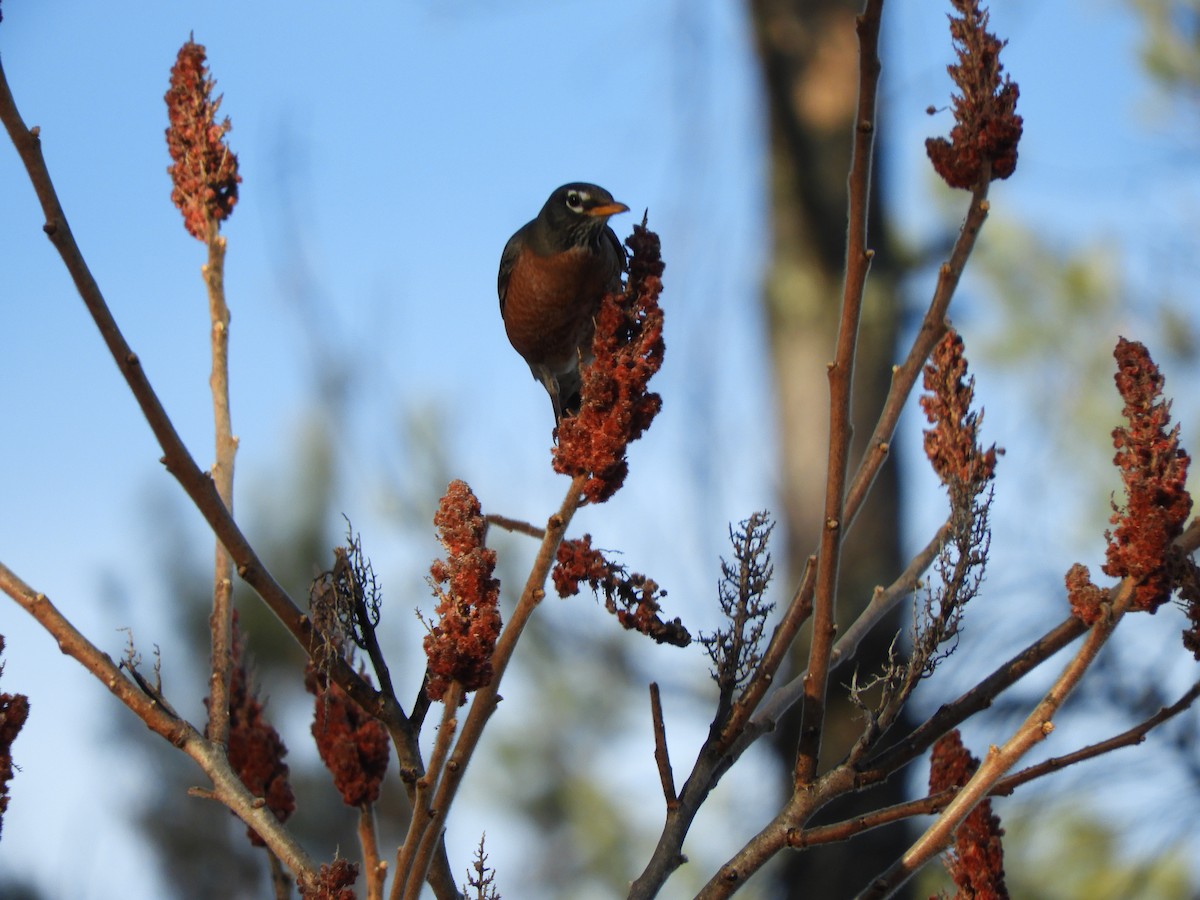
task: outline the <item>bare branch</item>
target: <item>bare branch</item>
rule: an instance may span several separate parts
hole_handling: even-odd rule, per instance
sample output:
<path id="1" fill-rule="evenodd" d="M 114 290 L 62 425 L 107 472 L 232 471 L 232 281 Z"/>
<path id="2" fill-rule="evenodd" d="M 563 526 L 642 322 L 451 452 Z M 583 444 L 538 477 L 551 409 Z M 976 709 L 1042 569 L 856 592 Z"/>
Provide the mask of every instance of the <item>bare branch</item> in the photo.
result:
<path id="1" fill-rule="evenodd" d="M 490 682 L 477 690 L 454 747 L 438 782 L 431 806 L 432 815 L 413 860 L 418 861 L 428 858 L 425 846 L 431 841 L 440 841 L 445 820 L 468 765 L 478 745 L 483 729 L 499 702 L 498 688 L 519 638 L 533 612 L 545 596 L 544 587 L 563 536 L 582 500 L 582 490 L 589 477 L 582 473 L 573 478 L 558 512 L 549 519 L 542 542 L 521 595 L 511 616 L 501 632 L 492 657 L 493 676 Z"/>
<path id="2" fill-rule="evenodd" d="M 508 531 L 526 535 L 540 540 L 544 537 L 545 529 L 521 520 L 514 519 L 497 514 L 487 514 L 485 517 L 488 523 Z"/>
<path id="3" fill-rule="evenodd" d="M 65 618 L 45 595 L 36 592 L 4 565 L 0 563 L 0 589 L 14 600 L 55 638 L 62 652 L 77 660 L 150 729 L 193 759 L 212 782 L 211 794 L 258 834 L 302 884 L 316 877 L 317 868 L 307 854 L 265 804 L 247 790 L 230 766 L 223 747 L 208 740 L 190 723 L 172 714 L 122 674 L 116 663 L 88 640 Z"/>
<path id="4" fill-rule="evenodd" d="M 649 686 L 655 745 L 655 758 L 668 811 L 679 804 L 668 750 L 659 685 L 653 681 Z"/>
<path id="5" fill-rule="evenodd" d="M 1114 593 L 1110 614 L 1092 627 L 1086 640 L 1039 703 L 1005 745 L 991 748 L 977 771 L 936 820 L 896 863 L 870 884 L 860 895 L 861 900 L 879 900 L 890 896 L 920 868 L 949 844 L 954 832 L 979 801 L 989 794 L 1007 771 L 1027 752 L 1053 730 L 1053 717 L 1079 681 L 1128 608 L 1137 582 L 1127 578 Z"/>
<path id="6" fill-rule="evenodd" d="M 43 229 L 59 254 L 77 290 L 164 453 L 162 462 L 183 488 L 234 561 L 238 574 L 259 596 L 310 656 L 320 649 L 321 638 L 313 632 L 310 621 L 263 564 L 232 517 L 211 478 L 198 467 L 167 414 L 135 354 L 123 336 L 73 236 L 42 155 L 38 129 L 29 129 L 21 118 L 0 63 L 0 117 L 26 169 L 46 219 Z M 403 771 L 419 774 L 424 769 L 416 736 L 397 700 L 375 690 L 341 659 L 329 674 L 367 713 L 384 721 L 396 747 Z M 439 899 L 458 896 L 443 848 L 437 855 L 430 881 Z"/>
<path id="7" fill-rule="evenodd" d="M 860 49 L 859 96 L 849 184 L 848 237 L 846 271 L 834 361 L 829 369 L 830 393 L 829 448 L 823 526 L 818 556 L 814 613 L 809 656 L 801 702 L 804 723 L 796 756 L 794 777 L 797 786 L 811 783 L 816 773 L 824 723 L 830 659 L 836 630 L 835 610 L 841 546 L 845 533 L 845 494 L 851 435 L 851 397 L 863 292 L 874 251 L 867 248 L 867 224 L 875 129 L 876 97 L 880 67 L 878 42 L 883 0 L 869 0 L 856 23 Z"/>

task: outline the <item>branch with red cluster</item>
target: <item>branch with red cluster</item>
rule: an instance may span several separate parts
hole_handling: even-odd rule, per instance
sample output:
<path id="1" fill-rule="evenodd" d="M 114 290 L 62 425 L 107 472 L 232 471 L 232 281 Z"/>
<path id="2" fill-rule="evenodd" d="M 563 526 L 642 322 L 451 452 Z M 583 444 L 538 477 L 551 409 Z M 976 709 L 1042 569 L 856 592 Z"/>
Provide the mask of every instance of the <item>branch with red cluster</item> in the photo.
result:
<path id="1" fill-rule="evenodd" d="M 1125 490 L 1124 508 L 1115 507 L 1110 521 L 1116 528 L 1106 533 L 1108 544 L 1103 572 L 1112 577 L 1133 577 L 1139 581 L 1130 607 L 1153 612 L 1169 597 L 1173 587 L 1171 543 L 1181 534 L 1193 503 L 1185 487 L 1190 458 L 1180 445 L 1178 425 L 1170 428 L 1170 403 L 1161 397 L 1163 378 L 1144 345 L 1121 338 L 1114 352 L 1117 363 L 1116 386 L 1124 401 L 1123 415 L 1127 423 L 1113 430 L 1114 463 L 1120 470 Z"/>
<path id="2" fill-rule="evenodd" d="M 985 799 L 968 815 L 956 831 L 954 849 L 944 856 L 946 868 L 958 889 L 957 897 L 1003 899 L 1008 898 L 1003 866 L 1002 830 L 999 818 L 992 813 L 990 800 Z M 963 746 L 959 732 L 955 728 L 937 741 L 932 750 L 929 786 L 931 794 L 965 785 L 980 764 Z"/>
<path id="3" fill-rule="evenodd" d="M 8 786 L 14 774 L 12 754 L 12 745 L 27 720 L 29 712 L 29 699 L 21 694 L 0 693 L 0 829 L 7 809 L 9 798 Z M 0 635 L 0 654 L 4 649 L 4 638 Z M 0 674 L 4 670 L 0 664 Z"/>
<path id="4" fill-rule="evenodd" d="M 1023 119 L 1014 112 L 1020 89 L 1003 71 L 998 55 L 1006 43 L 987 31 L 989 12 L 979 7 L 979 0 L 950 0 L 959 15 L 949 15 L 951 34 L 958 62 L 946 67 L 959 91 L 952 99 L 955 122 L 948 141 L 944 138 L 931 138 L 926 141 L 927 153 L 936 171 L 951 187 L 969 189 L 977 185 L 986 170 L 990 180 L 1008 178 L 1016 168 L 1018 144 L 1023 132 Z"/>
<path id="5" fill-rule="evenodd" d="M 934 427 L 924 432 L 924 449 L 934 469 L 953 494 L 963 490 L 973 497 L 994 477 L 997 452 L 995 444 L 985 450 L 979 445 L 978 432 L 983 420 L 983 411 L 976 413 L 970 408 L 974 398 L 974 378 L 968 376 L 962 338 L 951 328 L 936 346 L 924 371 L 923 385 L 927 393 L 919 399 L 928 420 Z"/>
<path id="6" fill-rule="evenodd" d="M 321 864 L 317 881 L 300 887 L 301 896 L 310 900 L 355 900 L 354 885 L 358 875 L 358 865 L 348 860 L 339 858 L 331 864 Z"/>
<path id="7" fill-rule="evenodd" d="M 1200 662 L 1200 570 L 1190 558 L 1184 557 L 1180 562 L 1180 572 L 1178 577 L 1179 597 L 1190 623 L 1189 627 L 1183 631 L 1183 642 L 1186 649 L 1191 652 L 1196 660 Z"/>
<path id="8" fill-rule="evenodd" d="M 207 241 L 214 235 L 218 224 L 229 216 L 238 198 L 238 185 L 241 181 L 236 155 L 226 146 L 225 137 L 232 127 L 228 117 L 219 123 L 215 120 L 222 100 L 211 96 L 216 82 L 208 75 L 205 47 L 190 40 L 181 47 L 171 73 L 170 86 L 165 96 L 170 124 L 166 131 L 168 149 L 173 162 L 168 169 L 173 185 L 171 199 L 182 212 L 186 230 L 200 241 Z"/>
<path id="9" fill-rule="evenodd" d="M 1107 592 L 1092 582 L 1089 568 L 1076 562 L 1068 571 L 1065 577 L 1065 582 L 1072 614 L 1090 627 L 1100 620 L 1104 613 L 1104 605 L 1108 598 Z"/>
<path id="10" fill-rule="evenodd" d="M 333 777 L 335 786 L 347 806 L 358 807 L 378 800 L 382 782 L 387 772 L 390 750 L 389 735 L 380 721 L 367 715 L 338 685 L 319 672 L 310 660 L 306 670 L 305 689 L 316 697 L 313 723 L 311 729 L 321 759 Z"/>
<path id="11" fill-rule="evenodd" d="M 660 618 L 661 607 L 658 601 L 666 595 L 651 578 L 637 573 L 629 574 L 625 567 L 607 560 L 600 551 L 592 548 L 590 535 L 585 535 L 581 540 L 563 540 L 558 549 L 552 577 L 559 596 L 565 598 L 579 593 L 581 583 L 586 582 L 598 596 L 603 591 L 606 609 L 615 615 L 624 628 L 641 632 L 658 642 L 682 647 L 689 645 L 692 637 L 679 618 L 667 623 Z"/>
<path id="12" fill-rule="evenodd" d="M 492 657 L 501 626 L 498 604 L 500 583 L 493 575 L 497 554 L 484 546 L 487 526 L 477 499 L 465 481 L 452 481 L 433 518 L 448 559 L 435 561 L 431 567 L 431 585 L 439 601 L 436 610 L 438 620 L 423 641 L 429 668 L 428 697 L 440 701 L 452 683 L 459 683 L 466 693 L 489 684 L 493 676 Z"/>
<path id="13" fill-rule="evenodd" d="M 251 687 L 235 613 L 233 622 L 232 645 L 233 666 L 230 690 L 230 724 L 227 754 L 230 765 L 248 790 L 255 796 L 264 799 L 267 806 L 281 822 L 286 821 L 295 810 L 295 800 L 288 778 L 290 769 L 282 760 L 288 751 L 274 728 L 266 719 L 264 702 L 260 701 Z M 247 828 L 249 839 L 256 846 L 266 846 L 254 830 Z M 209 707 L 209 698 L 205 698 L 205 707 Z"/>
<path id="14" fill-rule="evenodd" d="M 663 314 L 658 302 L 662 287 L 663 264 L 658 236 L 647 228 L 645 217 L 626 241 L 631 253 L 628 282 L 623 293 L 606 296 L 596 317 L 593 344 L 594 361 L 582 372 L 581 409 L 575 416 L 564 419 L 558 428 L 558 443 L 553 456 L 553 466 L 556 472 L 572 476 L 589 475 L 582 492 L 590 502 L 604 502 L 620 488 L 628 472 L 627 445 L 642 436 L 662 406 L 660 396 L 647 390 L 648 381 L 661 367 L 665 350 L 663 338 Z"/>

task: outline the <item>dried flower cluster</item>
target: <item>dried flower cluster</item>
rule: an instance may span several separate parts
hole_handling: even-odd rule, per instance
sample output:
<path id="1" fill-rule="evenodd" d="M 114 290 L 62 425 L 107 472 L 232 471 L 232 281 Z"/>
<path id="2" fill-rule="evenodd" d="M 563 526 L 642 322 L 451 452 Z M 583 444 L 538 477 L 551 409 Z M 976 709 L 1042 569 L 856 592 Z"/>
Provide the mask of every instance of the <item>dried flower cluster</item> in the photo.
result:
<path id="1" fill-rule="evenodd" d="M 592 548 L 590 535 L 585 535 L 581 540 L 563 540 L 559 547 L 552 576 L 558 595 L 565 598 L 579 593 L 581 583 L 586 582 L 595 593 L 604 593 L 606 610 L 615 615 L 624 628 L 641 632 L 659 642 L 686 647 L 691 641 L 691 635 L 678 618 L 666 623 L 658 615 L 661 609 L 658 601 L 666 595 L 652 579 L 638 573 L 628 574 L 625 567 L 607 560 L 600 551 Z"/>
<path id="2" fill-rule="evenodd" d="M 429 672 L 428 695 L 434 701 L 442 698 L 451 683 L 458 683 L 468 692 L 489 684 L 493 675 L 492 656 L 501 625 L 498 603 L 500 584 L 493 576 L 496 552 L 485 547 L 486 525 L 478 500 L 464 481 L 451 482 L 434 518 L 448 559 L 435 561 L 431 567 L 431 584 L 439 601 L 436 610 L 438 620 L 424 640 Z"/>
<path id="3" fill-rule="evenodd" d="M 721 580 L 719 584 L 719 601 L 728 625 L 711 634 L 701 635 L 700 639 L 713 663 L 712 675 L 719 685 L 723 698 L 731 697 L 734 691 L 744 684 L 761 659 L 760 649 L 767 617 L 775 606 L 764 598 L 774 572 L 768 546 L 774 524 L 766 511 L 759 511 L 740 523 L 737 529 L 729 528 L 730 541 L 733 547 L 736 565 L 721 559 Z"/>
<path id="4" fill-rule="evenodd" d="M 936 346 L 924 371 L 923 385 L 927 393 L 919 400 L 928 420 L 934 427 L 924 432 L 924 446 L 926 454 L 938 475 L 949 488 L 953 499 L 956 492 L 964 491 L 974 495 L 994 476 L 997 452 L 995 444 L 984 451 L 979 443 L 978 432 L 983 420 L 983 413 L 970 410 L 974 395 L 974 377 L 967 375 L 967 362 L 963 354 L 963 340 L 952 328 Z"/>
<path id="5" fill-rule="evenodd" d="M 1124 402 L 1123 415 L 1127 423 L 1113 430 L 1114 463 L 1120 470 L 1126 493 L 1124 508 L 1115 508 L 1111 521 L 1116 528 L 1106 534 L 1108 541 L 1104 573 L 1112 577 L 1138 579 L 1131 608 L 1152 611 L 1168 599 L 1172 590 L 1171 542 L 1180 535 L 1193 504 L 1185 486 L 1190 458 L 1179 444 L 1179 427 L 1170 428 L 1170 403 L 1161 397 L 1163 378 L 1144 345 L 1120 338 L 1114 353 L 1117 363 L 1116 386 Z"/>
<path id="6" fill-rule="evenodd" d="M 983 800 L 966 818 L 956 831 L 954 849 L 945 856 L 946 868 L 958 889 L 957 898 L 973 898 L 977 900 L 1004 900 L 1009 896 L 1005 883 L 1001 837 L 1004 833 L 999 818 L 992 813 L 990 800 Z M 932 750 L 929 786 L 931 793 L 965 785 L 980 764 L 963 746 L 959 732 L 955 728 L 937 741 Z"/>
<path id="7" fill-rule="evenodd" d="M 1187 556 L 1180 561 L 1180 572 L 1178 578 L 1179 596 L 1191 625 L 1183 633 L 1183 642 L 1186 649 L 1191 652 L 1196 660 L 1200 662 L 1200 569 Z"/>
<path id="8" fill-rule="evenodd" d="M 320 757 L 333 777 L 335 786 L 346 805 L 356 807 L 375 802 L 379 797 L 382 781 L 386 775 L 389 759 L 389 736 L 381 721 L 367 715 L 337 684 L 330 681 L 310 663 L 306 669 L 305 688 L 316 697 L 312 731 Z"/>
<path id="9" fill-rule="evenodd" d="M 187 231 L 201 241 L 208 241 L 221 221 L 228 217 L 237 201 L 239 181 L 237 157 L 226 146 L 225 137 L 232 127 L 227 116 L 220 124 L 215 120 L 222 99 L 211 97 L 215 81 L 207 74 L 205 47 L 190 40 L 181 47 L 171 72 L 170 87 L 165 96 L 170 124 L 166 131 L 168 149 L 173 162 L 168 171 L 172 180 L 172 200 L 182 213 Z"/>
<path id="10" fill-rule="evenodd" d="M 1108 593 L 1092 582 L 1089 568 L 1076 562 L 1068 571 L 1065 577 L 1065 582 L 1072 614 L 1088 626 L 1095 624 L 1104 615 L 1104 605 L 1108 598 Z"/>
<path id="11" fill-rule="evenodd" d="M 950 502 L 949 530 L 936 563 L 940 587 L 928 590 L 924 603 L 913 611 L 915 620 L 913 648 L 903 690 L 912 690 L 916 679 L 932 674 L 938 663 L 954 650 L 964 606 L 977 595 L 984 576 L 990 544 L 990 506 L 993 495 L 988 486 L 994 476 L 998 451 L 994 445 L 984 450 L 978 439 L 984 412 L 973 412 L 974 378 L 969 376 L 961 337 L 950 329 L 933 350 L 930 363 L 925 367 L 921 405 L 932 427 L 924 432 L 924 448 L 932 466 L 947 488 Z"/>
<path id="12" fill-rule="evenodd" d="M 358 865 L 340 857 L 331 864 L 322 864 L 316 884 L 300 885 L 301 896 L 310 900 L 355 900 L 354 885 L 358 875 Z"/>
<path id="13" fill-rule="evenodd" d="M 334 548 L 334 563 L 332 569 L 317 576 L 310 586 L 309 610 L 314 627 L 322 642 L 314 654 L 319 670 L 327 675 L 335 659 L 342 656 L 350 642 L 370 652 L 375 643 L 375 630 L 380 621 L 382 593 L 371 563 L 363 551 L 360 537 L 348 523 L 347 546 Z"/>
<path id="14" fill-rule="evenodd" d="M 482 836 L 477 847 L 472 865 L 473 873 L 469 871 L 467 884 L 463 886 L 462 894 L 463 898 L 473 898 L 473 900 L 500 900 L 500 895 L 495 885 L 495 869 L 486 865 L 488 857 L 484 848 L 486 836 Z"/>
<path id="15" fill-rule="evenodd" d="M 232 657 L 233 667 L 230 689 L 230 725 L 228 749 L 229 763 L 246 787 L 254 796 L 263 798 L 267 806 L 281 822 L 286 821 L 295 810 L 295 799 L 288 779 L 289 768 L 282 760 L 288 751 L 274 728 L 265 718 L 265 706 L 252 691 L 235 612 L 233 627 Z M 252 845 L 264 846 L 262 839 L 251 829 L 247 831 Z M 210 701 L 205 698 L 206 709 Z"/>
<path id="16" fill-rule="evenodd" d="M 647 390 L 648 380 L 661 368 L 665 347 L 662 335 L 663 314 L 658 302 L 662 286 L 663 265 L 658 236 L 645 227 L 645 218 L 626 241 L 631 253 L 628 284 L 621 294 L 606 296 L 596 317 L 593 345 L 594 361 L 583 371 L 580 412 L 561 421 L 553 461 L 555 471 L 573 476 L 588 475 L 583 494 L 591 502 L 604 502 L 620 488 L 628 472 L 626 453 L 628 444 L 642 436 L 662 406 L 660 396 Z"/>
<path id="17" fill-rule="evenodd" d="M 977 185 L 990 163 L 990 179 L 1005 179 L 1015 171 L 1018 144 L 1023 130 L 1023 119 L 1014 112 L 1020 89 L 1003 71 L 998 55 L 1006 43 L 987 31 L 989 12 L 979 7 L 979 0 L 950 0 L 959 15 L 950 15 L 950 30 L 958 61 L 947 69 L 959 91 L 952 99 L 955 122 L 948 141 L 944 138 L 931 138 L 926 141 L 927 153 L 936 171 L 951 187 L 969 189 Z"/>
<path id="18" fill-rule="evenodd" d="M 12 745 L 27 719 L 29 712 L 29 699 L 21 694 L 0 693 L 0 829 L 2 829 L 3 818 L 8 806 L 8 785 L 14 773 L 12 754 Z M 4 638 L 0 635 L 0 654 L 4 649 Z M 0 664 L 0 674 L 4 667 Z"/>

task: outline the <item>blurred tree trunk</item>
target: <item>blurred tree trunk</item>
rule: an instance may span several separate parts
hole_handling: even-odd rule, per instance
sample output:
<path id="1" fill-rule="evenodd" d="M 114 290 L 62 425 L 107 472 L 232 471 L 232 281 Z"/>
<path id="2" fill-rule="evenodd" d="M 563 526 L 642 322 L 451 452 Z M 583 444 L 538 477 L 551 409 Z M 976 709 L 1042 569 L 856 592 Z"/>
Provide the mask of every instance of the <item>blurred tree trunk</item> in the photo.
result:
<path id="1" fill-rule="evenodd" d="M 819 539 L 827 459 L 828 395 L 826 363 L 832 359 L 843 279 L 848 174 L 858 80 L 855 16 L 862 4 L 856 0 L 750 0 L 770 119 L 771 195 L 774 248 L 764 295 L 776 383 L 782 480 L 780 488 L 788 537 L 788 569 L 793 583 Z M 870 214 L 870 245 L 879 252 L 874 261 L 863 313 L 853 407 L 856 445 L 851 465 L 858 459 L 889 386 L 898 314 L 897 279 L 880 201 L 880 173 L 876 167 Z M 841 572 L 839 626 L 844 628 L 867 601 L 874 586 L 889 583 L 900 570 L 899 501 L 894 464 L 887 465 L 878 479 L 872 497 L 847 538 Z M 783 888 L 772 895 L 832 899 L 852 896 L 908 845 L 903 828 L 872 830 L 855 841 L 788 856 L 779 874 Z M 842 757 L 862 726 L 840 688 L 848 678 L 844 670 L 831 677 L 831 700 L 822 751 L 822 768 Z M 903 623 L 899 615 L 876 631 L 860 651 L 859 671 L 872 672 Z M 790 779 L 800 723 L 792 716 L 773 737 L 783 773 Z M 868 798 L 873 808 L 888 802 L 879 790 L 901 799 L 901 783 L 884 786 Z M 793 664 L 798 669 L 805 664 L 808 646 L 800 646 Z M 824 811 L 842 817 L 853 810 L 852 803 Z"/>

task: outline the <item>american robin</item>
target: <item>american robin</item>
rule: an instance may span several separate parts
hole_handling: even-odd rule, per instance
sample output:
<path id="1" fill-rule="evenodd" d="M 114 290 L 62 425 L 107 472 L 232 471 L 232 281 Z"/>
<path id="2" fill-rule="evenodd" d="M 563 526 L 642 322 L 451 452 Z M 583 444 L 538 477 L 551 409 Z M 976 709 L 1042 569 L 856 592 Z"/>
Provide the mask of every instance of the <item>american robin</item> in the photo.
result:
<path id="1" fill-rule="evenodd" d="M 605 294 L 621 290 L 626 257 L 622 245 L 607 223 L 610 216 L 629 210 L 626 205 L 615 201 L 609 192 L 591 183 L 571 183 L 554 190 L 536 218 L 519 229 L 508 241 L 501 257 L 498 278 L 500 309 L 510 343 L 530 366 L 533 377 L 545 387 L 553 405 L 556 427 L 564 415 L 572 415 L 580 409 L 581 365 L 590 364 L 595 315 Z"/>

